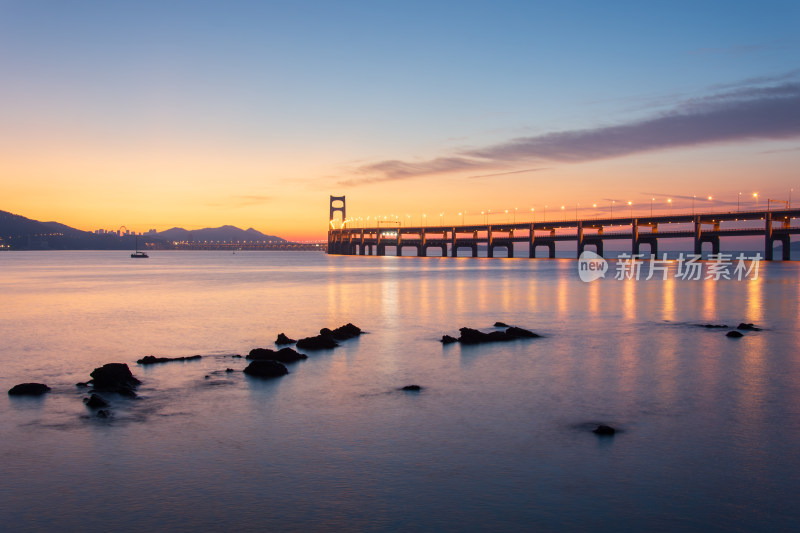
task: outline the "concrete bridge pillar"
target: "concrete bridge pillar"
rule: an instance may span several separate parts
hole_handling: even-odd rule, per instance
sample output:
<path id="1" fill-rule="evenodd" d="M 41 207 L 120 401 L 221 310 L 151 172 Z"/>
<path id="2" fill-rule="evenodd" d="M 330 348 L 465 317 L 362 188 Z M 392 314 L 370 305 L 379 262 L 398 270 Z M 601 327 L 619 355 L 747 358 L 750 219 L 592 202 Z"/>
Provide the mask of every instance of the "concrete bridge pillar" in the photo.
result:
<path id="1" fill-rule="evenodd" d="M 698 255 L 702 253 L 702 226 L 701 221 L 699 216 L 696 216 L 694 220 L 694 253 Z"/>
<path id="2" fill-rule="evenodd" d="M 639 234 L 638 219 L 633 218 L 635 219 L 631 219 L 631 223 L 632 229 L 631 227 L 632 243 L 632 255 L 635 255 L 639 253 Z"/>
<path id="3" fill-rule="evenodd" d="M 577 252 L 579 257 L 583 253 L 584 249 L 584 236 L 583 225 L 582 221 L 577 221 Z"/>
<path id="4" fill-rule="evenodd" d="M 535 258 L 535 248 L 534 244 L 535 236 L 534 227 L 534 223 L 530 223 L 528 243 L 529 245 L 529 258 Z"/>
<path id="5" fill-rule="evenodd" d="M 765 216 L 765 260 L 771 261 L 774 259 L 773 254 L 773 236 L 772 213 L 768 211 Z"/>
<path id="6" fill-rule="evenodd" d="M 492 258 L 494 257 L 494 249 L 493 238 L 492 227 L 488 225 L 488 231 L 487 235 L 488 243 L 487 253 L 487 257 Z"/>

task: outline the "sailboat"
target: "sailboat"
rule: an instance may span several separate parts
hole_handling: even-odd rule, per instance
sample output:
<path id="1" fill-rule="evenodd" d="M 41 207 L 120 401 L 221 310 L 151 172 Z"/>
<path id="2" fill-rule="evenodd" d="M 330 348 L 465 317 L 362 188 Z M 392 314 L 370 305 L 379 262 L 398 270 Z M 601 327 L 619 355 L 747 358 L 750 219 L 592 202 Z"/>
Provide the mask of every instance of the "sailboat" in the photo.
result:
<path id="1" fill-rule="evenodd" d="M 136 248 L 135 252 L 131 254 L 131 258 L 147 258 L 149 257 L 147 253 L 143 251 L 139 251 L 138 248 L 138 236 L 136 236 L 135 244 L 135 248 Z"/>

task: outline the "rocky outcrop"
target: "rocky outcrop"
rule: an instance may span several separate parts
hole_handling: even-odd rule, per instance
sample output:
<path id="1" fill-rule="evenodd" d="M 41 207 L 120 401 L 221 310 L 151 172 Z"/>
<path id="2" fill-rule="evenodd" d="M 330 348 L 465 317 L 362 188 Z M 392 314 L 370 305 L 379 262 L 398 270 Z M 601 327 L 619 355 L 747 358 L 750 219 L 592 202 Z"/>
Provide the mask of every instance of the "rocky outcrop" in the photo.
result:
<path id="1" fill-rule="evenodd" d="M 292 363 L 300 360 L 307 359 L 307 355 L 298 352 L 289 347 L 285 347 L 277 351 L 266 348 L 256 348 L 250 351 L 247 357 L 250 360 L 272 360 L 284 363 Z"/>
<path id="2" fill-rule="evenodd" d="M 252 362 L 244 369 L 244 373 L 250 376 L 265 378 L 280 377 L 289 373 L 287 368 L 282 364 L 273 360 L 257 360 Z"/>
<path id="3" fill-rule="evenodd" d="M 339 327 L 331 331 L 324 327 L 320 332 L 321 335 L 326 334 L 330 334 L 334 339 L 341 340 L 347 340 L 361 335 L 362 331 L 360 328 L 350 323 Z"/>
<path id="4" fill-rule="evenodd" d="M 304 338 L 297 341 L 296 346 L 299 348 L 307 350 L 312 350 L 333 349 L 339 345 L 333 337 L 329 335 L 320 334 L 316 336 Z"/>
<path id="5" fill-rule="evenodd" d="M 448 335 L 443 335 L 441 340 L 439 341 L 443 344 L 449 344 L 453 343 L 458 342 L 458 339 Z"/>
<path id="6" fill-rule="evenodd" d="M 284 333 L 280 333 L 277 337 L 275 343 L 277 345 L 295 344 L 297 341 L 286 336 Z"/>
<path id="7" fill-rule="evenodd" d="M 715 324 L 700 324 L 697 326 L 709 329 L 726 328 L 730 327 L 729 326 L 722 324 L 719 325 Z"/>
<path id="8" fill-rule="evenodd" d="M 470 328 L 465 327 L 460 329 L 460 335 L 457 342 L 468 345 L 495 342 L 502 342 L 525 338 L 537 338 L 539 335 L 531 331 L 516 327 L 510 327 L 504 331 L 494 331 L 486 333 Z"/>
<path id="9" fill-rule="evenodd" d="M 21 383 L 23 384 L 18 384 L 9 389 L 8 394 L 14 396 L 40 396 L 51 390 L 51 388 L 45 384 L 39 383 Z"/>
<path id="10" fill-rule="evenodd" d="M 726 333 L 726 337 L 733 338 L 740 338 L 744 336 L 741 332 L 734 330 L 733 330 Z"/>
<path id="11" fill-rule="evenodd" d="M 414 391 L 414 392 L 423 390 L 422 389 L 422 387 L 418 385 L 414 384 L 410 385 L 407 385 L 401 388 L 402 391 Z"/>
<path id="12" fill-rule="evenodd" d="M 200 355 L 187 356 L 170 358 L 168 357 L 158 357 L 150 355 L 137 360 L 137 363 L 141 365 L 146 365 L 178 361 L 184 361 L 197 360 L 203 357 Z"/>
<path id="13" fill-rule="evenodd" d="M 114 392 L 125 396 L 132 397 L 136 397 L 135 388 L 142 382 L 133 376 L 127 364 L 123 363 L 109 363 L 93 370 L 90 374 L 92 378 L 91 383 L 96 391 Z"/>
<path id="14" fill-rule="evenodd" d="M 596 434 L 602 436 L 612 436 L 617 432 L 614 428 L 607 425 L 600 424 L 596 428 L 591 431 Z"/>
<path id="15" fill-rule="evenodd" d="M 510 327 L 509 325 L 503 322 L 497 321 L 499 322 L 495 322 L 494 327 L 502 328 L 506 328 Z"/>

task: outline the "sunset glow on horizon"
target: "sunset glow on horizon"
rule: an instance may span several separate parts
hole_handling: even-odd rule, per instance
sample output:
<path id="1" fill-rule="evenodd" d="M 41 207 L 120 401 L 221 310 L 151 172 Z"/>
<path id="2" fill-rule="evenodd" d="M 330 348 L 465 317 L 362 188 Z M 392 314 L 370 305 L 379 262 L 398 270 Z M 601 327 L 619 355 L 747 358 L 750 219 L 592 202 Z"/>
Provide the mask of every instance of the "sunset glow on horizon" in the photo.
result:
<path id="1" fill-rule="evenodd" d="M 513 2 L 296 3 L 292 2 L 146 2 L 0 2 L 0 67 L 4 73 L 0 127 L 0 209 L 34 219 L 59 222 L 84 230 L 127 228 L 137 232 L 232 225 L 294 240 L 325 239 L 329 195 L 346 196 L 348 217 L 395 217 L 409 223 L 429 218 L 432 224 L 478 222 L 482 210 L 500 218 L 539 219 L 562 210 L 587 216 L 605 215 L 613 208 L 638 213 L 718 209 L 786 204 L 800 187 L 800 39 L 800 3 L 780 0 L 749 4 L 674 2 L 663 5 L 574 3 L 554 5 Z"/>

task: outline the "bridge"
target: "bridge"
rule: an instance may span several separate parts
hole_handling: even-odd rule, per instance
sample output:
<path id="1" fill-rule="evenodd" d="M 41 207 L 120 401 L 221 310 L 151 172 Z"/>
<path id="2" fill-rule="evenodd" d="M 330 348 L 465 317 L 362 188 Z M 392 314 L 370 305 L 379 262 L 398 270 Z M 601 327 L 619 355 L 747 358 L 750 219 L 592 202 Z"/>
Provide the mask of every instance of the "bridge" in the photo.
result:
<path id="1" fill-rule="evenodd" d="M 791 235 L 800 234 L 800 209 L 761 210 L 649 216 L 645 217 L 607 217 L 538 222 L 460 225 L 372 227 L 346 227 L 334 228 L 333 216 L 339 210 L 344 221 L 344 197 L 331 197 L 331 222 L 328 233 L 327 254 L 350 255 L 386 255 L 387 248 L 393 248 L 396 255 L 401 255 L 403 248 L 414 247 L 418 256 L 427 256 L 430 248 L 440 249 L 442 256 L 456 257 L 460 249 L 471 250 L 471 257 L 477 257 L 479 246 L 486 248 L 488 257 L 494 257 L 498 248 L 505 249 L 508 257 L 515 257 L 514 243 L 527 243 L 527 257 L 535 259 L 538 248 L 546 248 L 548 258 L 555 258 L 556 242 L 574 241 L 578 255 L 591 246 L 598 255 L 603 256 L 604 242 L 610 240 L 626 240 L 630 242 L 632 254 L 641 254 L 647 247 L 652 255 L 657 255 L 659 241 L 663 239 L 687 238 L 693 240 L 695 254 L 701 254 L 704 244 L 709 244 L 714 255 L 720 253 L 720 240 L 724 237 L 761 236 L 764 240 L 764 259 L 774 260 L 774 247 L 777 242 L 782 244 L 782 260 L 789 260 L 791 251 Z M 334 201 L 341 201 L 341 207 L 334 207 Z"/>

